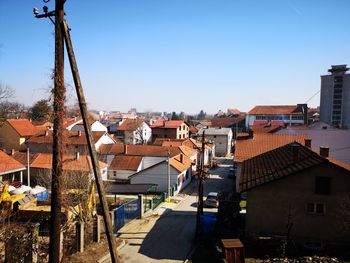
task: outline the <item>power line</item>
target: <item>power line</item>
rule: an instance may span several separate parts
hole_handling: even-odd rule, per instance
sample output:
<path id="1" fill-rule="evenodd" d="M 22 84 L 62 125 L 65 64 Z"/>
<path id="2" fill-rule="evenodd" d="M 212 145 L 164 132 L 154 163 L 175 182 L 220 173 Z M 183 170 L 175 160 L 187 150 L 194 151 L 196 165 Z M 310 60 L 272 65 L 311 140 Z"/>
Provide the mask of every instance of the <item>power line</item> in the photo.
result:
<path id="1" fill-rule="evenodd" d="M 321 90 L 318 90 L 315 94 L 310 97 L 305 103 L 307 103 L 317 95 L 319 94 Z"/>

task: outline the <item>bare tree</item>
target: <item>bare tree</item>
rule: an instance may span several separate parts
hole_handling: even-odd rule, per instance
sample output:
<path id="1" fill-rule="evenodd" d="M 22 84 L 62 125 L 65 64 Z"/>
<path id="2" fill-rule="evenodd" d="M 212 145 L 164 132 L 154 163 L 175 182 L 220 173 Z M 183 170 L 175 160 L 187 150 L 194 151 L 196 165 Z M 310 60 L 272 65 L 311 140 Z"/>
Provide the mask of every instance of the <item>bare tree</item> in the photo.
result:
<path id="1" fill-rule="evenodd" d="M 142 123 L 135 131 L 134 135 L 135 137 L 135 144 L 147 144 L 148 142 L 147 133 L 146 135 L 146 130 L 142 128 L 144 128 L 144 123 Z"/>
<path id="2" fill-rule="evenodd" d="M 0 102 L 4 100 L 9 100 L 7 99 L 13 98 L 15 91 L 14 93 L 14 89 L 10 88 L 9 86 L 5 86 L 1 84 L 0 85 Z"/>

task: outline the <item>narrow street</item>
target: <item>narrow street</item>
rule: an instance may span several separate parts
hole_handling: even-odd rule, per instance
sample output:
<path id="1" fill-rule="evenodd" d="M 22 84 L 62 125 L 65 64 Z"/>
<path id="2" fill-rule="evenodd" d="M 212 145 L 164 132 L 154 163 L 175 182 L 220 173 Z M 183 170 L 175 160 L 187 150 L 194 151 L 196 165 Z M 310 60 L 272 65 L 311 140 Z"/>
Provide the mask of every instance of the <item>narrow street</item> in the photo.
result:
<path id="1" fill-rule="evenodd" d="M 197 201 L 198 199 L 197 193 L 198 183 L 194 180 L 180 195 L 181 202 L 177 204 L 162 204 L 160 209 L 163 209 L 164 213 L 160 216 L 156 215 L 140 220 L 134 220 L 119 230 L 119 238 L 126 240 L 125 246 L 120 249 L 121 262 L 183 262 L 187 257 L 193 246 L 196 224 Z M 227 178 L 232 163 L 232 159 L 218 159 L 219 163 L 219 167 L 211 170 L 209 178 L 205 180 L 204 191 L 204 197 L 210 192 L 232 191 L 234 180 Z M 217 213 L 217 208 L 205 208 L 203 213 Z"/>

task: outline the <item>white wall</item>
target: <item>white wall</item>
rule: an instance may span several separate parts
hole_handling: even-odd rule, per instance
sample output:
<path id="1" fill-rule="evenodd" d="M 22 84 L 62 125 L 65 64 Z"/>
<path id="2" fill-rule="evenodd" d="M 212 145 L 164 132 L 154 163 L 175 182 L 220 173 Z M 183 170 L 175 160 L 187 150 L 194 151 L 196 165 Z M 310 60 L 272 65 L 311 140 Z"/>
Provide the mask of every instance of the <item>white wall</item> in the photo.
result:
<path id="1" fill-rule="evenodd" d="M 115 144 L 115 142 L 110 136 L 107 132 L 106 134 L 105 134 L 101 137 L 99 141 L 95 142 L 95 147 L 97 151 L 101 145 L 104 144 Z"/>

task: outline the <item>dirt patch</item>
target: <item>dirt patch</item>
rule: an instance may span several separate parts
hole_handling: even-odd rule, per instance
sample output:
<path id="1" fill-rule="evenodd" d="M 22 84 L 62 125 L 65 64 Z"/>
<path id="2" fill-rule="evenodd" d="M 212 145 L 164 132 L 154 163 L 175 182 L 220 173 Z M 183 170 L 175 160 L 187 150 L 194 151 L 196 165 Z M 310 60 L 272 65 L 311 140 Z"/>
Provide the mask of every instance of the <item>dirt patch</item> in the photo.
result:
<path id="1" fill-rule="evenodd" d="M 104 237 L 101 241 L 100 243 L 92 243 L 87 247 L 86 247 L 84 252 L 79 252 L 72 255 L 68 257 L 63 259 L 63 262 L 78 263 L 95 263 L 109 252 L 109 247 L 107 241 L 108 240 Z M 122 242 L 122 240 L 118 239 L 117 240 L 117 246 L 119 246 Z"/>

